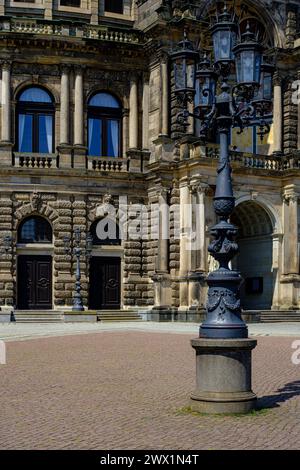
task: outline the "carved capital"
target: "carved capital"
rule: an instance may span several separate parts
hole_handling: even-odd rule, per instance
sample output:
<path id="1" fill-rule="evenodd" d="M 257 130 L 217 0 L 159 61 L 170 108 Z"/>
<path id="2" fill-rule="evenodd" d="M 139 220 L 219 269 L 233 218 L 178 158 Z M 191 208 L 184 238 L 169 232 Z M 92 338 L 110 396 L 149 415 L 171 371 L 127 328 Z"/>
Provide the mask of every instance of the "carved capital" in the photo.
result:
<path id="1" fill-rule="evenodd" d="M 83 75 L 86 68 L 86 66 L 82 65 L 75 65 L 74 68 L 75 74 L 78 75 Z"/>
<path id="2" fill-rule="evenodd" d="M 166 187 L 161 187 L 159 188 L 158 189 L 158 193 L 159 197 L 163 198 L 164 200 L 168 200 L 167 199 L 171 192 L 171 189 Z"/>
<path id="3" fill-rule="evenodd" d="M 283 79 L 279 71 L 277 70 L 276 70 L 273 75 L 273 85 L 276 86 L 281 86 L 283 81 Z"/>
<path id="4" fill-rule="evenodd" d="M 210 191 L 210 188 L 208 184 L 198 181 L 192 181 L 189 185 L 190 192 L 195 195 L 200 194 L 208 195 Z"/>
<path id="5" fill-rule="evenodd" d="M 67 64 L 61 64 L 60 66 L 60 70 L 61 74 L 70 74 L 71 68 L 71 66 Z"/>
<path id="6" fill-rule="evenodd" d="M 284 192 L 283 195 L 283 200 L 288 203 L 292 202 L 295 203 L 298 201 L 298 193 L 294 192 L 290 191 L 292 192 Z"/>
<path id="7" fill-rule="evenodd" d="M 10 71 L 12 67 L 12 61 L 8 60 L 1 60 L 0 62 L 2 67 L 2 71 Z"/>

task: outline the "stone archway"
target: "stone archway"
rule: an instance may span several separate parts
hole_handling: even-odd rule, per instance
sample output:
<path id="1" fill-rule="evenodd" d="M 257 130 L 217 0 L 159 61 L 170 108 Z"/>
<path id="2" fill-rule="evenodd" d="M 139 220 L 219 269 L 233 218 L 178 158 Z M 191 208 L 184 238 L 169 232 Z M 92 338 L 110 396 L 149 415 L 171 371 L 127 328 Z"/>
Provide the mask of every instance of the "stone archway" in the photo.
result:
<path id="1" fill-rule="evenodd" d="M 239 253 L 232 262 L 233 268 L 241 272 L 244 281 L 241 287 L 241 301 L 243 310 L 266 310 L 271 309 L 273 300 L 275 282 L 275 278 L 273 270 L 273 237 L 274 227 L 271 218 L 265 209 L 259 203 L 252 201 L 245 201 L 236 206 L 235 210 L 231 218 L 231 222 L 235 224 L 239 229 L 238 241 L 239 245 Z"/>

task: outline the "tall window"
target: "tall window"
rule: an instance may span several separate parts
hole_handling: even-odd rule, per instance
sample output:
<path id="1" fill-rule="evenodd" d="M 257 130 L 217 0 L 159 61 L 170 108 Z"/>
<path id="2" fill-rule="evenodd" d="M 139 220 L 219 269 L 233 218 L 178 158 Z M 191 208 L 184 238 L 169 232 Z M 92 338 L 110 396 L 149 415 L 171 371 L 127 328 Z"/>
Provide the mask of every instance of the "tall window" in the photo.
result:
<path id="1" fill-rule="evenodd" d="M 53 153 L 54 149 L 54 101 L 52 96 L 42 88 L 38 87 L 31 87 L 26 89 L 19 95 L 17 103 L 17 147 L 19 152 Z"/>
<path id="2" fill-rule="evenodd" d="M 122 112 L 120 104 L 116 98 L 112 95 L 104 92 L 93 95 L 89 101 L 88 106 L 88 151 L 90 156 L 100 156 L 117 157 L 121 156 L 121 122 Z"/>
<path id="3" fill-rule="evenodd" d="M 37 216 L 33 216 L 27 218 L 22 221 L 19 227 L 18 232 L 18 243 L 52 243 L 52 230 L 51 226 L 47 220 L 42 217 Z"/>
<path id="4" fill-rule="evenodd" d="M 60 5 L 63 6 L 71 7 L 80 8 L 81 4 L 81 0 L 60 0 Z"/>
<path id="5" fill-rule="evenodd" d="M 105 11 L 108 12 L 123 14 L 123 0 L 105 0 Z"/>

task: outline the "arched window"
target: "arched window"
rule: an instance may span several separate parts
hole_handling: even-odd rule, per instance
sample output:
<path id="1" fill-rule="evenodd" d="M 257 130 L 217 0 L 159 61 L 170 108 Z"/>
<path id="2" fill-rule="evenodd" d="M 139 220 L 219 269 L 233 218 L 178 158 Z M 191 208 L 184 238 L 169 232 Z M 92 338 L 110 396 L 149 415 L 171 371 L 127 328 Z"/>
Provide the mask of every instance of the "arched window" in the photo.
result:
<path id="1" fill-rule="evenodd" d="M 54 149 L 54 102 L 53 98 L 47 91 L 40 87 L 29 87 L 20 93 L 17 100 L 17 136 L 16 140 L 17 144 L 17 148 L 19 152 L 41 153 L 53 153 Z"/>
<path id="2" fill-rule="evenodd" d="M 112 95 L 108 93 L 102 92 L 92 96 L 88 104 L 88 153 L 92 156 L 96 156 L 121 157 L 121 126 L 122 110 L 119 101 Z"/>
<path id="3" fill-rule="evenodd" d="M 52 230 L 51 226 L 47 220 L 42 217 L 32 216 L 22 221 L 18 229 L 18 243 L 52 243 Z"/>
<path id="4" fill-rule="evenodd" d="M 91 226 L 90 231 L 92 237 L 92 241 L 93 245 L 120 245 L 121 243 L 119 228 L 118 224 L 114 220 L 107 218 L 102 218 L 104 219 L 99 219 L 93 222 Z"/>

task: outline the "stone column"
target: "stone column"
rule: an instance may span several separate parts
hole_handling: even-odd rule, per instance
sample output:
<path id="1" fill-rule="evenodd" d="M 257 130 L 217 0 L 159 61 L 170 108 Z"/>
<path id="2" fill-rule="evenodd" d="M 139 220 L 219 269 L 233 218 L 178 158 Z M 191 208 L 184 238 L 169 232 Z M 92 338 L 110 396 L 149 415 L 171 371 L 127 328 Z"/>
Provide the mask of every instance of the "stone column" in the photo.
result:
<path id="1" fill-rule="evenodd" d="M 158 238 L 157 242 L 158 244 L 155 273 L 152 277 L 154 284 L 154 289 L 155 307 L 153 308 L 154 316 L 151 318 L 158 320 L 163 318 L 167 319 L 171 319 L 170 314 L 171 305 L 172 301 L 171 296 L 171 284 L 169 270 L 169 216 L 168 193 L 168 189 L 163 187 L 158 190 L 159 192 L 157 209 L 158 213 L 156 215 L 158 223 Z"/>
<path id="2" fill-rule="evenodd" d="M 294 185 L 289 185 L 284 188 L 283 199 L 283 214 L 284 226 L 283 249 L 283 272 L 280 281 L 282 285 L 280 299 L 280 308 L 288 310 L 298 308 L 299 304 L 298 293 L 298 287 L 300 279 L 299 272 L 298 227 L 298 194 Z"/>
<path id="3" fill-rule="evenodd" d="M 74 119 L 74 145 L 83 146 L 84 142 L 83 135 L 84 134 L 83 129 L 84 120 L 83 101 L 83 68 L 79 66 L 75 68 L 75 96 Z"/>
<path id="4" fill-rule="evenodd" d="M 299 83 L 297 91 L 297 97 L 298 101 L 297 108 L 297 116 L 298 120 L 297 127 L 297 150 L 300 151 L 300 69 L 298 72 L 298 83 Z"/>
<path id="5" fill-rule="evenodd" d="M 128 127 L 129 113 L 128 109 L 124 109 L 123 111 L 122 126 L 122 146 L 123 156 L 125 159 L 128 149 L 128 145 L 129 129 Z"/>
<path id="6" fill-rule="evenodd" d="M 295 189 L 293 184 L 289 186 L 285 187 L 284 192 L 284 274 L 299 274 L 299 266 L 298 243 L 298 195 Z"/>
<path id="7" fill-rule="evenodd" d="M 75 95 L 74 118 L 74 168 L 78 168 L 81 169 L 86 167 L 86 155 L 87 149 L 84 145 L 84 103 L 83 80 L 83 75 L 84 71 L 82 66 L 76 66 L 75 69 Z"/>
<path id="8" fill-rule="evenodd" d="M 168 193 L 167 189 L 163 188 L 160 192 L 159 199 L 159 212 L 160 210 L 159 219 L 159 234 L 158 247 L 157 268 L 157 272 L 162 273 L 169 273 L 169 214 L 167 197 Z"/>
<path id="9" fill-rule="evenodd" d="M 191 260 L 190 241 L 189 239 L 191 231 L 191 218 L 190 201 L 191 203 L 190 194 L 190 190 L 188 184 L 187 178 L 183 178 L 180 183 L 180 230 L 181 234 L 180 245 L 180 267 L 179 271 L 180 281 L 180 310 L 187 310 L 189 303 L 188 280 L 188 275 L 191 268 Z"/>
<path id="10" fill-rule="evenodd" d="M 145 150 L 149 148 L 149 74 L 145 73 L 144 72 L 143 79 L 143 123 L 142 144 L 142 148 Z"/>
<path id="11" fill-rule="evenodd" d="M 169 87 L 168 72 L 168 64 L 167 57 L 164 56 L 162 59 L 160 68 L 161 72 L 161 135 L 168 136 L 169 132 L 169 102 L 168 95 L 169 95 L 168 91 Z"/>
<path id="12" fill-rule="evenodd" d="M 98 22 L 99 8 L 99 1 L 97 0 L 91 0 L 91 4 L 90 2 L 91 8 L 91 24 L 96 25 L 98 25 L 99 21 Z"/>
<path id="13" fill-rule="evenodd" d="M 69 76 L 70 70 L 68 66 L 62 66 L 61 73 L 61 97 L 60 120 L 60 145 L 67 145 L 70 143 L 69 138 L 70 108 L 70 91 Z"/>
<path id="14" fill-rule="evenodd" d="M 130 94 L 129 101 L 130 105 L 129 116 L 129 149 L 138 149 L 138 83 L 137 76 L 133 75 L 130 82 Z"/>
<path id="15" fill-rule="evenodd" d="M 194 242 L 193 250 L 191 253 L 191 257 L 189 279 L 189 300 L 190 316 L 193 312 L 195 322 L 203 320 L 199 316 L 195 316 L 196 312 L 199 313 L 199 309 L 203 310 L 203 306 L 205 301 L 205 291 L 201 287 L 206 269 L 206 261 L 207 257 L 206 250 L 206 231 L 205 208 L 205 192 L 207 187 L 196 181 L 191 183 L 190 188 L 191 196 L 193 207 L 193 224 L 192 224 L 194 235 L 193 244 Z"/>
<path id="16" fill-rule="evenodd" d="M 277 71 L 274 75 L 273 80 L 274 87 L 273 112 L 274 117 L 273 120 L 273 131 L 274 139 L 273 148 L 273 152 L 277 154 L 281 154 L 283 150 L 283 110 L 282 87 L 282 81 L 280 76 Z"/>
<path id="17" fill-rule="evenodd" d="M 11 62 L 3 61 L 2 64 L 2 94 L 1 98 L 2 112 L 2 128 L 1 139 L 3 143 L 11 143 L 11 96 L 10 92 L 11 82 Z"/>

